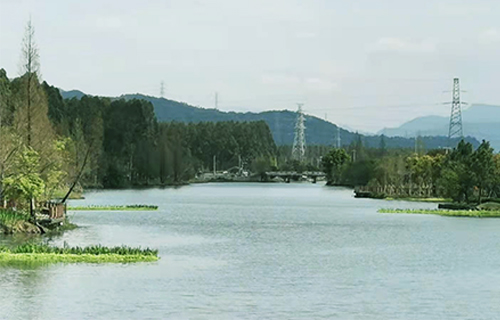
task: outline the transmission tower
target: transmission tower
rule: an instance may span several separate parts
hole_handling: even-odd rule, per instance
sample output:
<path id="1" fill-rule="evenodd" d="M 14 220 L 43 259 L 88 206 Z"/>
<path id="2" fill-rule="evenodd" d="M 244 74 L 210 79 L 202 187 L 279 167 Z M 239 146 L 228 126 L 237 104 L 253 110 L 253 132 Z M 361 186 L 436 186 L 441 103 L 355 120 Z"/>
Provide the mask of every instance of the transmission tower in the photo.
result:
<path id="1" fill-rule="evenodd" d="M 449 137 L 448 141 L 449 147 L 451 147 L 452 139 L 457 138 L 463 138 L 462 112 L 461 108 L 462 104 L 460 97 L 460 85 L 459 78 L 454 78 L 453 82 L 453 96 L 450 119 L 449 130 Z"/>
<path id="2" fill-rule="evenodd" d="M 218 103 L 219 101 L 218 92 L 215 92 L 215 102 L 214 100 L 215 109 L 218 110 Z"/>
<path id="3" fill-rule="evenodd" d="M 305 134 L 305 123 L 304 125 L 305 120 L 304 115 L 302 109 L 303 104 L 299 103 L 298 106 L 297 117 L 295 127 L 295 133 L 293 146 L 292 153 L 292 157 L 294 160 L 298 160 L 302 162 L 304 159 L 306 147 Z"/>
<path id="4" fill-rule="evenodd" d="M 340 132 L 340 128 L 337 124 L 337 148 L 340 149 L 341 147 L 341 139 Z"/>
<path id="5" fill-rule="evenodd" d="M 164 87 L 164 83 L 165 82 L 161 81 L 160 90 L 160 97 L 163 98 L 164 98 L 165 91 Z"/>

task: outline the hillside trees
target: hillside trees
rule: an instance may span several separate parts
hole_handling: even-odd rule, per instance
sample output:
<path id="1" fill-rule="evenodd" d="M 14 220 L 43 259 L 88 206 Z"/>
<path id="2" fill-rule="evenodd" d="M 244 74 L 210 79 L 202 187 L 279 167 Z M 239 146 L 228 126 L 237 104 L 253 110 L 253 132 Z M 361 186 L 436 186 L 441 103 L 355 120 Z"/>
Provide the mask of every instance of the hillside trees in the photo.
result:
<path id="1" fill-rule="evenodd" d="M 346 163 L 337 174 L 332 174 L 332 168 L 337 168 L 334 154 L 341 152 L 333 149 L 328 155 L 323 157 L 323 162 L 329 183 L 342 184 L 354 186 L 366 186 L 378 193 L 387 190 L 391 190 L 391 196 L 398 196 L 398 192 L 403 192 L 403 196 L 421 195 L 450 198 L 457 202 L 463 202 L 467 203 L 476 202 L 481 203 L 484 197 L 500 197 L 500 155 L 495 155 L 488 142 L 483 141 L 475 151 L 471 143 L 462 140 L 450 153 L 445 150 L 432 150 L 425 154 L 419 154 L 410 150 L 387 150 L 385 155 L 372 149 L 362 149 L 365 159 Z M 353 145 L 351 150 L 356 150 L 359 146 Z"/>

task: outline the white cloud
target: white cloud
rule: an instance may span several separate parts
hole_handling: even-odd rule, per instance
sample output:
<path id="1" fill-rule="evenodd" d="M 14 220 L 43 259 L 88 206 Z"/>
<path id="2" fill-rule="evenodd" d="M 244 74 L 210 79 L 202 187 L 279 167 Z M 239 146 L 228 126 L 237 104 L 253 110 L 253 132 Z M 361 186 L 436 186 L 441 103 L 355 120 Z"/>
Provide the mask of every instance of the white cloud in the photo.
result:
<path id="1" fill-rule="evenodd" d="M 436 45 L 434 41 L 428 39 L 420 41 L 413 41 L 400 38 L 389 37 L 385 37 L 379 39 L 375 44 L 370 47 L 371 51 L 381 51 L 396 52 L 419 53 L 433 53 L 436 49 Z"/>

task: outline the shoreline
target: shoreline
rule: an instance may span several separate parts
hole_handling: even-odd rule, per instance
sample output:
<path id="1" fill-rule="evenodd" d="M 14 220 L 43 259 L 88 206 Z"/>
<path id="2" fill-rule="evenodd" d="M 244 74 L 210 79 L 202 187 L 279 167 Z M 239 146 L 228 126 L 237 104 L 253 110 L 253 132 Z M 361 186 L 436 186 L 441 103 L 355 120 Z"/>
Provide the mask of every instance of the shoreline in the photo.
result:
<path id="1" fill-rule="evenodd" d="M 500 218 L 500 211 L 474 210 L 451 210 L 429 209 L 394 209 L 382 208 L 377 211 L 378 213 L 393 214 L 407 214 L 434 215 L 452 217 L 457 217 L 480 218 Z"/>

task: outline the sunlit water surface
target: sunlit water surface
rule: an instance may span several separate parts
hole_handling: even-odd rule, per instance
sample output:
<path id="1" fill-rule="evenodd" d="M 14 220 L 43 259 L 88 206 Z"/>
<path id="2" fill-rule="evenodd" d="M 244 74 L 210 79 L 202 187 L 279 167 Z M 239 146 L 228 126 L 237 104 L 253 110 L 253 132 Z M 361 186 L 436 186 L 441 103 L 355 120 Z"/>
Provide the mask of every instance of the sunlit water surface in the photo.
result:
<path id="1" fill-rule="evenodd" d="M 309 184 L 230 184 L 193 185 L 176 189 L 155 189 L 88 192 L 85 200 L 71 201 L 76 205 L 131 204 L 158 204 L 160 210 L 151 212 L 71 212 L 72 219 L 80 228 L 50 240 L 51 244 L 88 245 L 92 244 L 141 246 L 159 248 L 161 258 L 160 262 L 123 265 L 62 264 L 40 267 L 0 267 L 0 319 L 346 319 L 498 319 L 500 314 L 500 220 L 455 218 L 425 215 L 401 215 L 376 213 L 380 207 L 406 208 L 411 207 L 435 208 L 435 204 L 384 201 L 352 198 L 352 190 Z M 13 243 L 22 239 L 3 237 L 0 243 Z"/>

